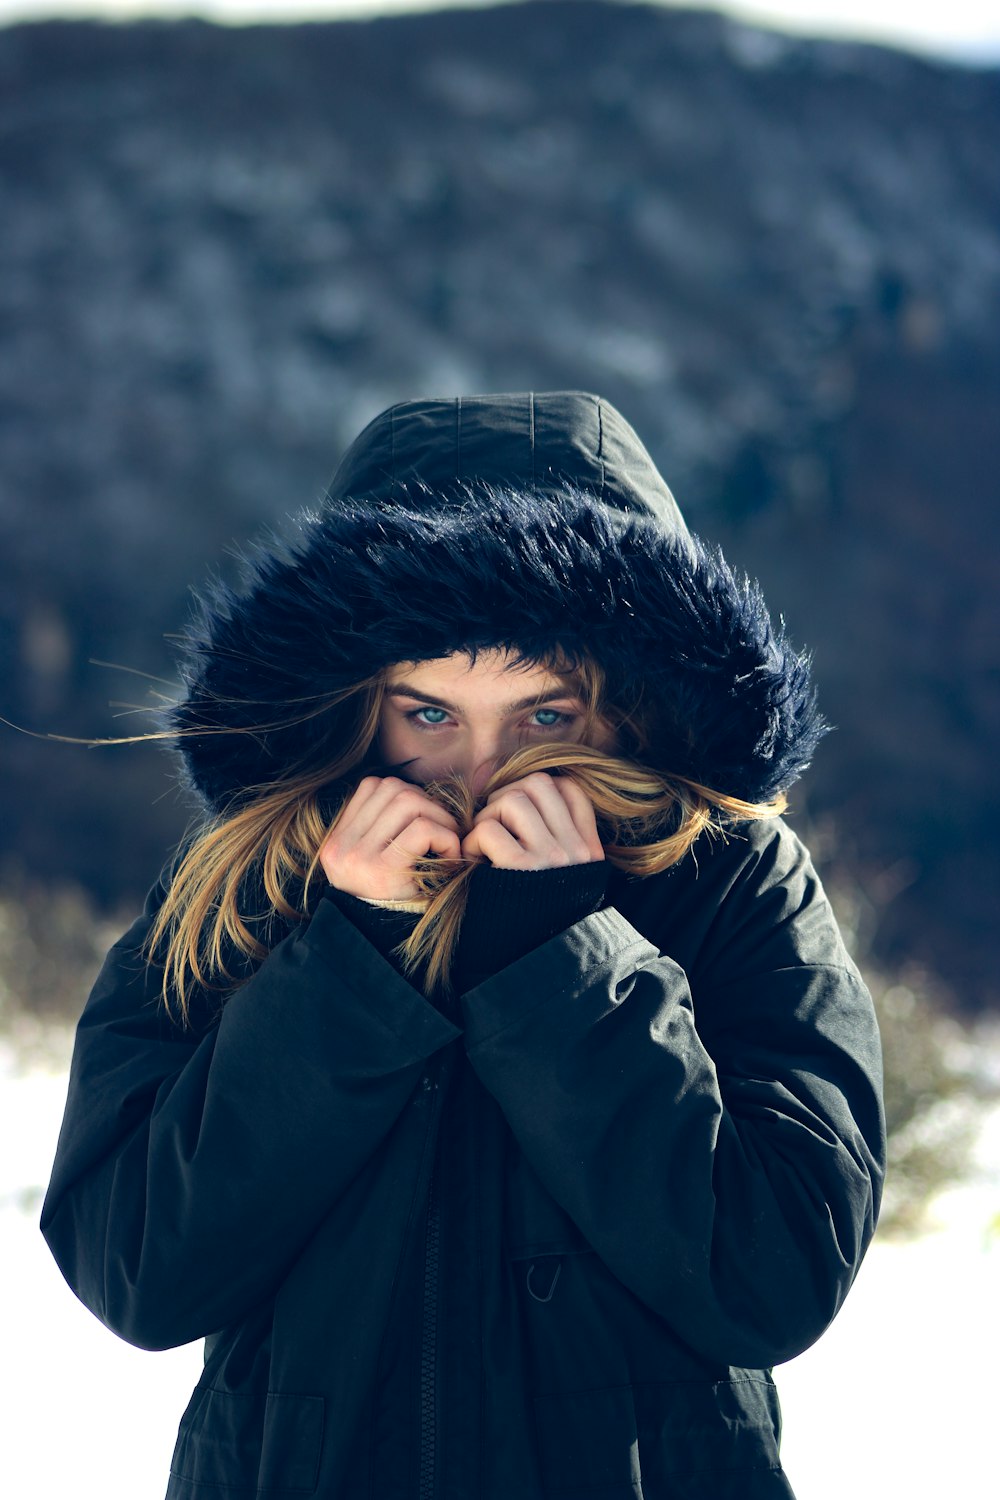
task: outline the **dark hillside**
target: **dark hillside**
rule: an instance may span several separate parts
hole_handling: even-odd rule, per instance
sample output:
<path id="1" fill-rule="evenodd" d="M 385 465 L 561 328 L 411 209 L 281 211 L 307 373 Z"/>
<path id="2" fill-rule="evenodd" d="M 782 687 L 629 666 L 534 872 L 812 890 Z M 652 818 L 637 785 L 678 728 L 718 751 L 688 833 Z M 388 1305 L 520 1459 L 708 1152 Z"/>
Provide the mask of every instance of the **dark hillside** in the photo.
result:
<path id="1" fill-rule="evenodd" d="M 760 577 L 797 638 L 813 645 L 825 712 L 836 723 L 796 804 L 817 822 L 836 821 L 836 856 L 881 910 L 876 951 L 929 964 L 972 1006 L 998 998 L 992 925 L 1000 905 L 1000 802 L 995 773 L 1000 725 L 1000 541 L 995 474 L 1000 380 L 1000 74 L 936 65 L 877 48 L 786 40 L 705 15 L 572 1 L 288 28 L 216 28 L 202 24 L 31 24 L 0 30 L 0 620 L 5 716 L 35 729 L 98 735 L 143 725 L 108 713 L 107 700 L 146 701 L 143 681 L 87 664 L 91 656 L 171 678 L 164 633 L 183 628 L 189 586 L 264 524 L 315 500 L 343 445 L 383 404 L 411 394 L 569 386 L 601 390 L 642 432 L 694 524 Z M 105 902 L 142 892 L 186 818 L 161 756 L 149 749 L 77 750 L 6 734 L 0 812 L 15 870 L 84 881 Z"/>

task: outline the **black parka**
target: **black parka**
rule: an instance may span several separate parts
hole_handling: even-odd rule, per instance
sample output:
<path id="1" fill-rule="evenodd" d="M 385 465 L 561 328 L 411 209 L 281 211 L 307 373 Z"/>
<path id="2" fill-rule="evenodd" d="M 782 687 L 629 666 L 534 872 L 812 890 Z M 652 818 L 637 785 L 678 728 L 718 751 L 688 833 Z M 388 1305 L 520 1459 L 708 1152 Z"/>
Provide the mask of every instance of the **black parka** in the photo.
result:
<path id="1" fill-rule="evenodd" d="M 664 874 L 637 881 L 611 871 L 602 904 L 539 943 L 531 937 L 531 872 L 514 880 L 525 897 L 525 951 L 442 1006 L 430 1003 L 334 899 L 321 898 L 218 1012 L 199 995 L 190 1029 L 177 1027 L 158 1005 L 159 974 L 138 953 L 163 887 L 108 958 L 79 1026 L 64 1126 L 41 1225 L 70 1286 L 109 1327 L 142 1348 L 206 1339 L 206 1368 L 181 1423 L 167 1494 L 175 1500 L 272 1495 L 388 1500 L 776 1500 L 792 1493 L 778 1460 L 778 1408 L 769 1368 L 808 1347 L 839 1309 L 873 1232 L 884 1156 L 878 1037 L 871 1006 L 805 850 L 784 821 L 732 825 Z M 820 732 L 803 661 L 773 632 L 758 596 L 691 538 L 636 436 L 605 402 L 575 394 L 410 403 L 380 417 L 357 442 L 296 548 L 263 556 L 243 596 L 212 600 L 189 642 L 186 699 L 174 722 L 187 729 L 257 725 L 254 735 L 196 735 L 184 741 L 188 777 L 212 810 L 324 752 L 341 709 L 261 731 L 261 705 L 299 702 L 392 661 L 436 657 L 471 645 L 590 650 L 617 690 L 656 694 L 657 736 L 647 760 L 752 800 L 774 795 L 799 773 Z"/>

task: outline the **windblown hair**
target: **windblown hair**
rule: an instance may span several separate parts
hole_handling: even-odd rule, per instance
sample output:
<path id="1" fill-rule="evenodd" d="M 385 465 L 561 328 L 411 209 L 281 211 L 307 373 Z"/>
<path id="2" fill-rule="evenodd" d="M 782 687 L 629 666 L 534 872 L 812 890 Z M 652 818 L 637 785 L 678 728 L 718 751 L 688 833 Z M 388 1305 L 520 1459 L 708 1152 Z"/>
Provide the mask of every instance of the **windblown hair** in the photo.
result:
<path id="1" fill-rule="evenodd" d="M 384 670 L 351 690 L 356 704 L 355 731 L 335 758 L 265 787 L 245 789 L 236 810 L 220 814 L 204 825 L 177 863 L 144 947 L 148 961 L 163 964 L 162 997 L 168 1012 L 183 1025 L 190 1024 L 191 986 L 218 992 L 223 1002 L 290 926 L 307 919 L 314 907 L 320 848 L 365 772 L 376 737 L 389 672 Z M 659 873 L 682 859 L 702 832 L 720 832 L 728 823 L 779 815 L 786 806 L 784 795 L 769 803 L 750 803 L 682 777 L 654 771 L 640 761 L 648 739 L 639 704 L 625 707 L 606 700 L 604 675 L 593 661 L 570 662 L 557 657 L 544 663 L 578 692 L 586 705 L 582 742 L 538 744 L 513 752 L 476 797 L 460 777 L 434 781 L 422 789 L 454 815 L 461 838 L 471 830 L 476 814 L 492 792 L 534 772 L 547 771 L 574 779 L 591 799 L 608 861 L 636 877 Z M 397 951 L 404 971 L 430 995 L 447 989 L 471 876 L 478 860 L 431 857 L 415 862 L 413 879 L 426 906 L 413 932 Z M 612 728 L 629 754 L 607 754 L 586 742 L 600 729 Z M 512 668 L 533 664 L 512 653 Z"/>

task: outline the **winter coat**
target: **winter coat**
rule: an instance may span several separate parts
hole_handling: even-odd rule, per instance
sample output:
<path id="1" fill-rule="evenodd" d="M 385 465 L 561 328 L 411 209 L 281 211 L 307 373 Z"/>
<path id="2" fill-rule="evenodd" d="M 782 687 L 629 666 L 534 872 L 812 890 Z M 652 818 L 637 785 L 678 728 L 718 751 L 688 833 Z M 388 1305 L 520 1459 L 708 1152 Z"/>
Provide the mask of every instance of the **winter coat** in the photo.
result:
<path id="1" fill-rule="evenodd" d="M 806 1349 L 837 1313 L 874 1230 L 884 1156 L 879 1043 L 872 1008 L 805 849 L 778 819 L 734 825 L 663 874 L 638 881 L 606 868 L 602 893 L 548 935 L 533 925 L 534 894 L 565 888 L 565 872 L 477 872 L 480 921 L 502 885 L 520 942 L 447 1005 L 433 1005 L 329 892 L 217 1011 L 203 995 L 185 1031 L 157 1005 L 160 975 L 137 955 L 163 887 L 107 960 L 79 1025 L 67 1110 L 41 1226 L 70 1286 L 112 1330 L 146 1349 L 205 1338 L 205 1370 L 181 1423 L 167 1493 L 174 1500 L 266 1495 L 389 1500 L 773 1500 L 793 1494 L 778 1460 L 779 1410 L 769 1367 Z M 262 555 L 243 595 L 213 598 L 187 644 L 187 696 L 174 721 L 186 729 L 257 726 L 254 735 L 195 735 L 183 741 L 187 777 L 210 809 L 224 809 L 292 763 L 307 768 L 338 732 L 340 707 L 261 730 L 262 708 L 329 692 L 392 661 L 435 658 L 469 645 L 588 650 L 622 691 L 640 686 L 655 709 L 651 763 L 754 801 L 774 796 L 806 765 L 821 731 L 803 660 L 772 629 L 759 596 L 691 537 L 638 438 L 606 402 L 575 393 L 407 403 L 375 420 L 350 451 L 322 508 L 292 547 Z"/>

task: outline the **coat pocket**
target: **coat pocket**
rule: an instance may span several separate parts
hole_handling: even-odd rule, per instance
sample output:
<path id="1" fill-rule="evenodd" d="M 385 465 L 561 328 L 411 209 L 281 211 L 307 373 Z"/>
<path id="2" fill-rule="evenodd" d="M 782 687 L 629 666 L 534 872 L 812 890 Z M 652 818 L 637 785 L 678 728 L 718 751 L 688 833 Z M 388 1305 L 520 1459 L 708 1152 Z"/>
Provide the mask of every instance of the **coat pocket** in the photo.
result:
<path id="1" fill-rule="evenodd" d="M 314 1493 L 318 1477 L 324 1425 L 324 1397 L 270 1392 L 262 1395 L 200 1387 L 195 1392 L 182 1419 L 171 1465 L 171 1476 L 189 1487 L 202 1485 L 235 1493 L 301 1496 Z"/>
<path id="2" fill-rule="evenodd" d="M 511 1148 L 507 1166 L 504 1237 L 508 1256 L 517 1261 L 540 1257 L 592 1252 L 591 1248 L 573 1221 L 551 1196 L 518 1148 Z"/>
<path id="3" fill-rule="evenodd" d="M 518 1279 L 533 1302 L 548 1303 L 556 1296 L 566 1256 L 595 1255 L 593 1251 L 576 1225 L 550 1195 L 521 1153 L 515 1149 L 508 1160 L 505 1230 L 506 1251 Z"/>
<path id="4" fill-rule="evenodd" d="M 584 1497 L 588 1500 L 746 1500 L 792 1500 L 792 1493 L 782 1472 L 778 1456 L 778 1408 L 773 1385 L 763 1376 L 727 1381 L 684 1381 L 640 1384 L 540 1395 L 533 1398 L 537 1445 L 544 1493 L 548 1496 Z"/>

